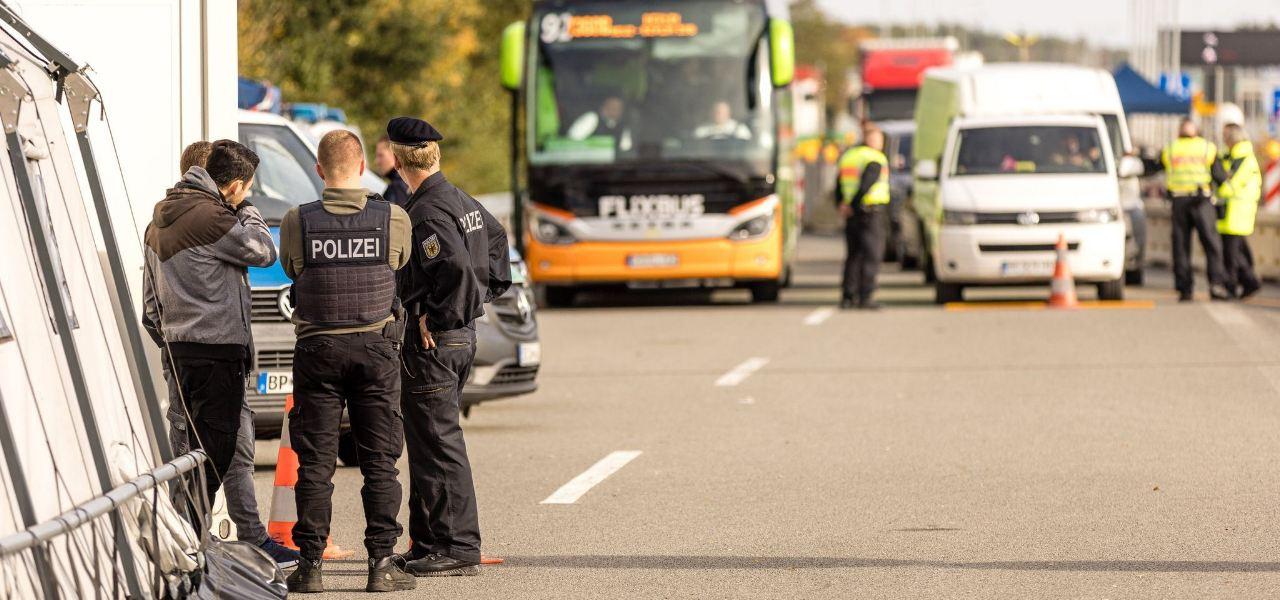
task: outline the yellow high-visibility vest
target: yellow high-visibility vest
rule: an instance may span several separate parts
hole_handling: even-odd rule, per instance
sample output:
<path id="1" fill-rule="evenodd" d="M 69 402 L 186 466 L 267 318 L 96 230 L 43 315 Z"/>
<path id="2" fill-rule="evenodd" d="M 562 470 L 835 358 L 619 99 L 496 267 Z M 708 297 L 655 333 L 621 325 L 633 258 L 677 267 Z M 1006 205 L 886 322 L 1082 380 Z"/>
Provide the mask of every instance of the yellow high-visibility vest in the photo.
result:
<path id="1" fill-rule="evenodd" d="M 865 206 L 882 205 L 890 203 L 889 168 L 887 157 L 880 151 L 864 145 L 855 147 L 845 152 L 839 162 L 840 173 L 839 178 L 843 204 L 851 204 L 853 198 L 860 187 L 862 174 L 869 164 L 881 164 L 879 177 L 863 197 L 862 201 Z"/>
<path id="2" fill-rule="evenodd" d="M 1216 156 L 1216 148 L 1214 144 L 1200 137 L 1179 137 L 1163 150 L 1162 161 L 1166 171 L 1166 186 L 1170 194 L 1176 196 L 1187 196 L 1199 193 L 1207 195 L 1212 182 L 1211 168 Z"/>
<path id="3" fill-rule="evenodd" d="M 1240 165 L 1217 190 L 1219 200 L 1226 203 L 1226 212 L 1224 217 L 1218 221 L 1217 226 L 1219 232 L 1226 235 L 1247 236 L 1253 232 L 1258 204 L 1262 193 L 1262 173 L 1253 151 L 1252 142 L 1244 141 L 1235 144 L 1223 158 L 1226 167 L 1237 160 L 1242 160 Z"/>

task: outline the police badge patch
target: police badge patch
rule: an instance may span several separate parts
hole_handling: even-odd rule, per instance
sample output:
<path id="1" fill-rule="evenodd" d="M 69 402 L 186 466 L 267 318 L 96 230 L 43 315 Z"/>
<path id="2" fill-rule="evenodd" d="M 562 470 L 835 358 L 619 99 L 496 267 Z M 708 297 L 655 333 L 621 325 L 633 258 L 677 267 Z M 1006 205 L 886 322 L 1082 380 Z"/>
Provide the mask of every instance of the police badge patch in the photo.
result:
<path id="1" fill-rule="evenodd" d="M 432 234 L 427 239 L 422 242 L 422 247 L 427 258 L 432 260 L 440 253 L 441 247 L 436 234 Z"/>

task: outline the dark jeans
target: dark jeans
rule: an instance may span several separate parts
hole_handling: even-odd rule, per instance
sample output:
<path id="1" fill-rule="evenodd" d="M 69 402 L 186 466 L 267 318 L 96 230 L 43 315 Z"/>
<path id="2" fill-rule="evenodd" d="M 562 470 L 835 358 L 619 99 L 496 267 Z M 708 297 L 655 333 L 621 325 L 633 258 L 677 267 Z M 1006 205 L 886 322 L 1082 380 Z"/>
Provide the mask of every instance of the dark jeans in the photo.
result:
<path id="1" fill-rule="evenodd" d="M 1180 295 L 1190 295 L 1194 288 L 1194 280 L 1191 262 L 1191 236 L 1193 229 L 1197 233 L 1205 255 L 1206 263 L 1206 273 L 1211 287 L 1225 285 L 1221 240 L 1216 228 L 1217 215 L 1210 201 L 1203 197 L 1172 197 L 1172 246 L 1175 286 Z"/>
<path id="2" fill-rule="evenodd" d="M 1259 288 L 1261 284 L 1254 270 L 1254 259 L 1246 236 L 1241 236 L 1222 234 L 1225 275 L 1225 284 L 1230 292 L 1235 293 L 1255 290 Z"/>
<path id="3" fill-rule="evenodd" d="M 208 454 L 212 469 L 206 471 L 206 487 L 211 503 L 221 483 L 227 476 L 236 448 L 242 410 L 245 403 L 245 367 L 242 359 L 224 360 L 203 358 L 173 357 L 173 366 L 186 408 L 193 424 L 193 435 L 188 441 L 189 447 L 202 449 Z"/>
<path id="4" fill-rule="evenodd" d="M 865 301 L 870 300 L 876 289 L 876 281 L 883 258 L 886 232 L 886 216 L 884 207 L 857 207 L 852 217 L 845 221 L 846 256 L 842 286 L 843 297 Z"/>
<path id="5" fill-rule="evenodd" d="M 313 561 L 321 557 L 329 535 L 332 512 L 332 495 L 342 412 L 346 404 L 360 470 L 365 482 L 360 491 L 366 520 L 365 545 L 372 559 L 391 555 L 402 528 L 397 520 L 403 494 L 396 466 L 403 444 L 403 422 L 400 407 L 399 349 L 378 331 L 337 335 L 316 335 L 300 339 L 296 344 L 294 368 L 294 406 L 289 415 L 290 442 L 299 459 L 299 473 L 295 491 L 298 519 L 292 535 L 303 557 Z"/>
<path id="6" fill-rule="evenodd" d="M 476 349 L 476 335 L 473 327 L 432 334 L 438 348 L 423 351 L 419 341 L 406 344 L 404 359 L 405 372 L 402 399 L 405 415 L 405 428 L 410 470 L 409 528 L 414 554 L 438 553 L 460 560 L 478 562 L 480 558 L 480 537 L 476 496 L 460 420 L 461 394 L 474 360 Z"/>
<path id="7" fill-rule="evenodd" d="M 241 411 L 236 448 L 229 468 L 223 480 L 223 489 L 228 515 L 236 527 L 236 538 L 259 546 L 267 541 L 268 535 L 262 523 L 256 498 L 253 480 L 255 444 L 254 412 L 246 405 Z M 178 402 L 177 409 L 170 409 L 170 442 L 176 456 L 189 452 L 189 426 Z M 170 379 L 170 372 L 165 368 L 166 381 Z M 171 396 L 176 397 L 175 390 Z"/>

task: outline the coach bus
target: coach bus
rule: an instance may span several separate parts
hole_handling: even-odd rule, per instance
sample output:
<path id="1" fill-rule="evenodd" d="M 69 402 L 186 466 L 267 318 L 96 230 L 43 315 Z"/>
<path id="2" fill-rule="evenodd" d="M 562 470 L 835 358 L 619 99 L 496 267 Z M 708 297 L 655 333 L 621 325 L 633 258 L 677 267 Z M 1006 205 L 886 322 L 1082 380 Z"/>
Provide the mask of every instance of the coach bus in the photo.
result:
<path id="1" fill-rule="evenodd" d="M 628 288 L 737 287 L 749 289 L 754 302 L 773 302 L 790 279 L 801 210 L 792 188 L 792 100 L 788 88 L 794 75 L 793 33 L 783 0 L 546 0 L 535 2 L 530 22 L 509 25 L 502 41 L 502 84 L 514 93 L 513 112 L 513 132 L 523 130 L 523 152 L 513 152 L 513 173 L 524 173 L 525 189 L 516 203 L 532 279 L 545 289 L 548 305 L 569 305 L 581 289 L 596 286 L 624 286 Z"/>

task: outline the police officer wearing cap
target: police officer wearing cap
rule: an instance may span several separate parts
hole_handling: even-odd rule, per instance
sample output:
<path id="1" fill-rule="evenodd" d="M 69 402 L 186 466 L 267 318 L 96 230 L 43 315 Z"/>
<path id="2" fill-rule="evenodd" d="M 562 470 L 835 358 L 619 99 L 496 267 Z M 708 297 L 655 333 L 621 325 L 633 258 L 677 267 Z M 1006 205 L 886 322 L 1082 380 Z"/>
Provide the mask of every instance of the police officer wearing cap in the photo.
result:
<path id="1" fill-rule="evenodd" d="M 440 171 L 440 132 L 423 120 L 401 116 L 389 122 L 387 131 L 397 170 L 413 192 L 405 205 L 411 221 L 413 247 L 409 266 L 398 274 L 398 292 L 409 314 L 403 357 L 404 369 L 402 399 L 410 473 L 409 526 L 412 548 L 398 557 L 405 571 L 417 576 L 477 575 L 480 561 L 480 538 L 475 491 L 460 420 L 462 391 L 472 367 L 476 349 L 475 319 L 484 314 L 483 304 L 506 291 L 511 281 L 509 260 L 491 261 L 491 248 L 499 247 L 506 253 L 506 235 L 486 209 L 466 193 L 452 185 Z"/>
<path id="2" fill-rule="evenodd" d="M 295 490 L 298 518 L 292 534 L 303 555 L 297 570 L 286 580 L 290 593 L 322 593 L 321 558 L 329 537 L 334 472 L 342 414 L 346 405 L 364 484 L 361 493 L 366 520 L 365 543 L 369 555 L 367 592 L 384 592 L 414 589 L 416 582 L 393 560 L 394 548 L 402 530 L 398 517 L 402 496 L 396 465 L 404 445 L 401 406 L 400 348 L 406 320 L 396 298 L 395 271 L 408 263 L 411 246 L 410 222 L 405 212 L 359 185 L 366 164 L 360 140 L 348 130 L 336 130 L 325 135 L 319 142 L 317 172 L 325 183 L 322 199 L 290 210 L 282 219 L 280 231 L 281 261 L 286 274 L 293 280 L 294 322 L 297 336 L 294 365 L 294 405 L 289 416 L 291 445 L 299 457 L 299 474 Z"/>

